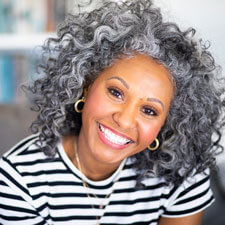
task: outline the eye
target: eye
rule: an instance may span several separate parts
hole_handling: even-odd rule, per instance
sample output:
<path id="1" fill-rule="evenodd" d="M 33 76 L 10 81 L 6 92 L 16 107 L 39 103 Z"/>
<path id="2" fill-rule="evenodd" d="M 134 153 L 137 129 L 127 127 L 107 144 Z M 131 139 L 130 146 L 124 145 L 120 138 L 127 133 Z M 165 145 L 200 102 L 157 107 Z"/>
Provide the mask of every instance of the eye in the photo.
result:
<path id="1" fill-rule="evenodd" d="M 142 111 L 145 115 L 150 116 L 156 116 L 159 114 L 156 112 L 157 111 L 152 108 L 148 106 L 146 106 L 142 108 Z"/>
<path id="2" fill-rule="evenodd" d="M 109 89 L 108 87 L 108 91 L 110 94 L 112 96 L 119 99 L 123 99 L 123 92 L 120 90 L 114 87 L 110 87 Z"/>

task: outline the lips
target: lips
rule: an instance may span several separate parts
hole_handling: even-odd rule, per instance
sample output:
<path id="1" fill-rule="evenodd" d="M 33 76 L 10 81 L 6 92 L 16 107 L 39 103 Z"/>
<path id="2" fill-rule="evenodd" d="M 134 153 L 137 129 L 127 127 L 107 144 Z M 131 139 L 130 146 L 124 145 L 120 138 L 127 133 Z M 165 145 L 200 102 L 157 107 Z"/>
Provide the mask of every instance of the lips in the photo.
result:
<path id="1" fill-rule="evenodd" d="M 134 141 L 124 135 L 117 132 L 99 123 L 98 124 L 99 129 L 99 134 L 100 138 L 105 144 L 110 146 L 111 147 L 121 149 L 126 147 Z"/>

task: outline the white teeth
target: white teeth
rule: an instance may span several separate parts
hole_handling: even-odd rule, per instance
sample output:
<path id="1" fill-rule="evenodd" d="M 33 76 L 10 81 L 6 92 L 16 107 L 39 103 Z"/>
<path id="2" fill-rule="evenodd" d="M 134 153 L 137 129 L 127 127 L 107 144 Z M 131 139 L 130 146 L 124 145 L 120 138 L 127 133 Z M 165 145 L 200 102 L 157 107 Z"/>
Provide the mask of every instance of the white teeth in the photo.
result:
<path id="1" fill-rule="evenodd" d="M 102 132 L 102 133 L 106 139 L 108 139 L 110 142 L 121 145 L 124 145 L 132 141 L 130 141 L 130 140 L 117 135 L 116 134 L 112 132 L 108 129 L 104 127 L 100 124 L 99 123 L 99 127 Z"/>

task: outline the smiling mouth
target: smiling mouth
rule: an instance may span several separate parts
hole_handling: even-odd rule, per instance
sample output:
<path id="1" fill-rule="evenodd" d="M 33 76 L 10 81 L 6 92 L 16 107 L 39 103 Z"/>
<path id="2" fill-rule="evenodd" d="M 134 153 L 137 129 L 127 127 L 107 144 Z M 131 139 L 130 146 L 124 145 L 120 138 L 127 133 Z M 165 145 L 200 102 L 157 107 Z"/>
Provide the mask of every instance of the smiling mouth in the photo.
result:
<path id="1" fill-rule="evenodd" d="M 99 129 L 102 134 L 104 137 L 106 139 L 113 144 L 121 146 L 127 145 L 131 143 L 133 143 L 133 141 L 132 140 L 121 136 L 116 134 L 109 129 L 102 125 L 103 124 L 98 123 Z"/>

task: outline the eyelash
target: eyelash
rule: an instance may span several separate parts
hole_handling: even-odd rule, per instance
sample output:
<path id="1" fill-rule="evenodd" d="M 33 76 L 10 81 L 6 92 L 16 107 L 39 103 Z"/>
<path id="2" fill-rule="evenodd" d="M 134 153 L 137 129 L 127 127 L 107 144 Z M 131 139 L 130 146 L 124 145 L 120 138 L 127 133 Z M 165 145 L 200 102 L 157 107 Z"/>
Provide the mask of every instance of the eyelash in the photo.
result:
<path id="1" fill-rule="evenodd" d="M 113 87 L 109 87 L 111 88 L 108 88 L 108 93 L 109 91 L 110 95 L 118 99 L 123 99 L 123 95 L 124 95 L 122 91 L 117 88 Z M 120 95 L 120 97 L 117 96 Z"/>
<path id="2" fill-rule="evenodd" d="M 156 116 L 159 114 L 156 112 L 157 111 L 148 106 L 144 107 L 143 106 L 142 112 L 148 116 Z M 151 112 L 146 112 L 147 110 Z"/>
<path id="3" fill-rule="evenodd" d="M 118 99 L 122 99 L 123 100 L 124 93 L 119 89 L 114 87 L 109 87 L 111 88 L 107 88 L 108 91 L 111 96 Z M 148 106 L 144 106 L 141 111 L 146 115 L 149 116 L 157 116 L 158 114 L 156 110 L 151 107 Z M 148 110 L 149 112 L 146 111 Z"/>

